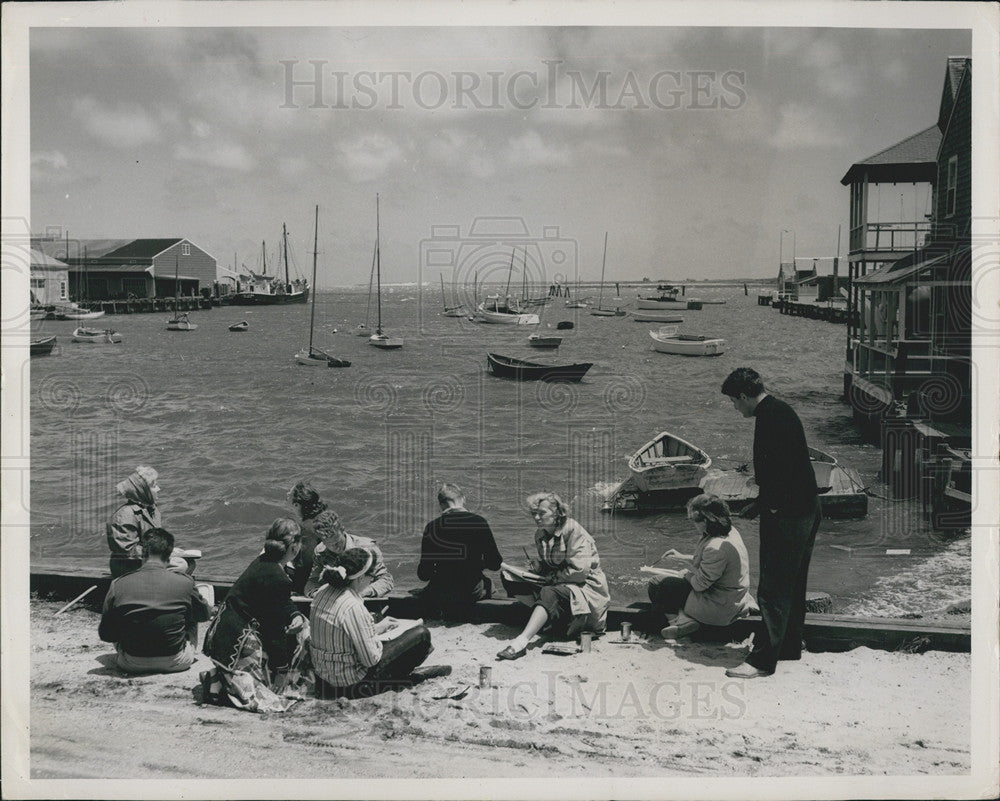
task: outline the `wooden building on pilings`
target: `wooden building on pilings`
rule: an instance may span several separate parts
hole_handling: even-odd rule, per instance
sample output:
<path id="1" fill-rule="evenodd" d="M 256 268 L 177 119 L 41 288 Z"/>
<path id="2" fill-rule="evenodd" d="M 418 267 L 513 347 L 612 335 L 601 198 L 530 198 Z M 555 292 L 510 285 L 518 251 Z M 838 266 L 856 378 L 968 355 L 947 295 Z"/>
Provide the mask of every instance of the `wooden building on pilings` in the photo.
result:
<path id="1" fill-rule="evenodd" d="M 866 438 L 883 443 L 883 476 L 898 494 L 914 495 L 925 482 L 935 455 L 945 443 L 953 450 L 968 447 L 971 429 L 971 58 L 949 58 L 938 111 L 937 124 L 853 166 L 840 182 L 851 187 L 849 268 L 852 321 L 848 329 L 843 391 Z M 880 184 L 929 184 L 932 209 L 927 219 L 904 219 L 902 195 L 899 221 L 883 221 L 880 203 L 872 214 L 871 188 Z"/>

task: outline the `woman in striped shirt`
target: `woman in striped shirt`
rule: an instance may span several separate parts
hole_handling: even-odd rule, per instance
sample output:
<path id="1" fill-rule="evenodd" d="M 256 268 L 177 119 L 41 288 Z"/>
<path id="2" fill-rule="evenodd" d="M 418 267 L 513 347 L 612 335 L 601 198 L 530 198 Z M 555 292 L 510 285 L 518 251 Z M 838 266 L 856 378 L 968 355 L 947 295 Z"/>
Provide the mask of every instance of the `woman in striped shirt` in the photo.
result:
<path id="1" fill-rule="evenodd" d="M 310 616 L 311 641 L 310 645 L 318 695 L 322 698 L 346 697 L 351 698 L 367 697 L 407 683 L 410 672 L 424 661 L 432 650 L 430 632 L 422 625 L 414 626 L 393 639 L 380 640 L 378 636 L 389 631 L 397 622 L 389 618 L 376 623 L 362 601 L 362 595 L 370 583 L 376 562 L 373 552 L 360 548 L 351 548 L 330 558 L 321 578 L 323 584 L 313 599 Z"/>

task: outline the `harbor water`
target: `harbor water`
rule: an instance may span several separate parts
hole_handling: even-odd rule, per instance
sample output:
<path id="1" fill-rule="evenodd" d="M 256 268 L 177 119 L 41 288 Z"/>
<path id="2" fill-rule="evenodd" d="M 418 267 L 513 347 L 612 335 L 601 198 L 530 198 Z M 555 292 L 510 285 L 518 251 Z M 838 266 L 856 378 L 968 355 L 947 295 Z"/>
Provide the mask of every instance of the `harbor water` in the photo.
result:
<path id="1" fill-rule="evenodd" d="M 688 552 L 698 536 L 681 511 L 629 518 L 601 513 L 604 496 L 629 475 L 625 459 L 660 431 L 669 430 L 707 451 L 721 470 L 750 463 L 754 421 L 742 418 L 719 391 L 724 377 L 737 366 L 753 366 L 763 375 L 769 390 L 794 406 L 804 423 L 809 444 L 832 454 L 881 496 L 888 491 L 876 482 L 881 450 L 860 440 L 842 395 L 844 326 L 777 314 L 737 286 L 689 289 L 688 296 L 727 302 L 682 313 L 684 332 L 723 337 L 728 350 L 714 359 L 653 353 L 648 332 L 658 326 L 566 308 L 561 298 L 541 310 L 541 327 L 484 325 L 444 316 L 437 286 L 382 288 L 385 330 L 406 340 L 400 351 L 380 351 L 352 331 L 366 316 L 367 288 L 322 292 L 317 296 L 315 344 L 354 363 L 347 369 L 297 367 L 292 356 L 308 344 L 310 306 L 226 307 L 190 314 L 197 331 L 168 333 L 162 313 L 106 317 L 91 323 L 122 332 L 122 345 L 72 344 L 73 322 L 44 322 L 40 331 L 59 335 L 59 353 L 30 362 L 31 552 L 33 563 L 101 569 L 108 563 L 104 523 L 118 504 L 113 486 L 140 463 L 159 470 L 163 521 L 182 547 L 201 549 L 200 573 L 235 577 L 259 551 L 265 530 L 275 517 L 292 515 L 285 495 L 296 480 L 308 477 L 352 532 L 376 538 L 400 587 L 415 586 L 422 526 L 437 513 L 436 486 L 446 480 L 465 488 L 469 508 L 488 517 L 505 559 L 522 561 L 534 528 L 522 505 L 526 494 L 549 488 L 570 501 L 575 516 L 595 537 L 616 603 L 644 599 L 646 578 L 637 570 L 671 547 Z M 920 516 L 919 505 L 872 497 L 864 519 L 823 521 L 812 560 L 809 589 L 831 593 L 836 612 L 885 615 L 933 610 L 970 596 L 970 541 L 939 539 Z M 550 363 L 593 362 L 580 384 L 516 383 L 486 373 L 487 351 Z M 536 330 L 554 334 L 557 321 L 574 321 L 558 351 L 531 350 L 526 337 Z M 739 521 L 756 583 L 757 521 Z M 250 331 L 231 334 L 226 327 L 245 319 Z"/>

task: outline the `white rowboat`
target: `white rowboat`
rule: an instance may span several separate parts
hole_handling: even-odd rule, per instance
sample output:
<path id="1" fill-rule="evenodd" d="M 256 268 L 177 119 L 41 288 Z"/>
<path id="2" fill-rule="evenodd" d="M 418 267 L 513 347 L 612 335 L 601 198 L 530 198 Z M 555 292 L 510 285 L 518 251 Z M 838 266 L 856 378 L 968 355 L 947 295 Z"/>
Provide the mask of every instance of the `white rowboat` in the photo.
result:
<path id="1" fill-rule="evenodd" d="M 698 489 L 699 483 L 705 476 L 712 462 L 708 454 L 699 448 L 670 433 L 665 431 L 643 446 L 628 459 L 628 465 L 639 491 L 646 492 L 665 490 Z"/>
<path id="2" fill-rule="evenodd" d="M 678 333 L 675 328 L 665 328 L 658 331 L 649 331 L 650 336 L 653 341 L 653 350 L 662 353 L 690 356 L 714 356 L 721 355 L 725 348 L 725 340 L 718 338 L 711 338 L 703 336 Z"/>

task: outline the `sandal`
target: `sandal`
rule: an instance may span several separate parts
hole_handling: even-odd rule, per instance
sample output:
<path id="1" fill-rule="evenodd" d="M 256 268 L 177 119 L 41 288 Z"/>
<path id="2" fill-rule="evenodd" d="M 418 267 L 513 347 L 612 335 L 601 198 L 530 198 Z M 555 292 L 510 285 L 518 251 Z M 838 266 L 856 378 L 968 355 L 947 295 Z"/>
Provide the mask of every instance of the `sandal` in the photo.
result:
<path id="1" fill-rule="evenodd" d="M 511 646 L 507 646 L 496 655 L 497 660 L 515 660 L 524 657 L 526 654 L 526 647 L 519 650 L 514 650 Z"/>

